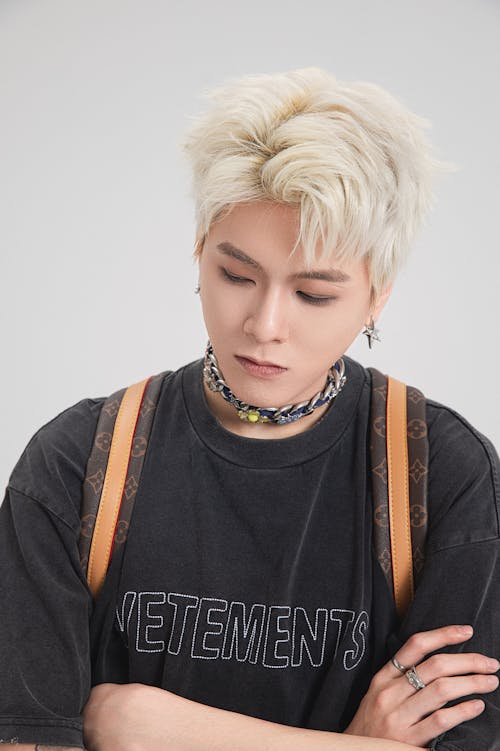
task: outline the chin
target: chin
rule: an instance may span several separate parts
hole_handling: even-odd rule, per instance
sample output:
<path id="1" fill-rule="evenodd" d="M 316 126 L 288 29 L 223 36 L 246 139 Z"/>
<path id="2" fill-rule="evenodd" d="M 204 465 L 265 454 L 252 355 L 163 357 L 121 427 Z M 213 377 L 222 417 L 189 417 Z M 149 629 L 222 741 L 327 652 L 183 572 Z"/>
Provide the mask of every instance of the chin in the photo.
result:
<path id="1" fill-rule="evenodd" d="M 238 399 L 252 406 L 267 407 L 280 407 L 286 404 L 294 403 L 295 399 L 289 395 L 296 392 L 292 389 L 288 388 L 284 388 L 283 384 L 273 383 L 272 379 L 263 379 L 237 374 L 230 374 L 226 380 L 231 390 Z M 280 377 L 281 380 L 287 374 L 283 374 Z"/>

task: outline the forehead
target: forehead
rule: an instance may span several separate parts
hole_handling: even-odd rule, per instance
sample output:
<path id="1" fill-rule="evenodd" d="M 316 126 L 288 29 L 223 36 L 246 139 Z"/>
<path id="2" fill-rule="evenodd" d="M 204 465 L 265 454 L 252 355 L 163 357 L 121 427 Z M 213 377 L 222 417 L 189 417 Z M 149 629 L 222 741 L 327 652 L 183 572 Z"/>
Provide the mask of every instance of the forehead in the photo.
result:
<path id="1" fill-rule="evenodd" d="M 256 201 L 232 205 L 226 215 L 212 224 L 206 239 L 214 257 L 219 258 L 226 257 L 241 263 L 259 273 L 265 273 L 277 267 L 282 268 L 285 264 L 290 276 L 296 278 L 322 279 L 336 283 L 347 283 L 360 273 L 364 276 L 366 265 L 365 259 L 355 260 L 335 259 L 335 254 L 323 259 L 319 258 L 322 244 L 318 243 L 315 258 L 307 258 L 301 243 L 297 247 L 294 253 L 290 255 L 296 243 L 300 228 L 300 207 L 266 201 Z"/>
<path id="2" fill-rule="evenodd" d="M 253 229 L 261 234 L 272 229 L 279 229 L 283 233 L 287 232 L 291 236 L 296 237 L 300 227 L 300 206 L 264 200 L 237 203 L 227 207 L 222 217 L 212 227 L 222 226 L 227 230 L 244 231 L 248 229 Z"/>
<path id="3" fill-rule="evenodd" d="M 331 267 L 309 268 L 290 273 L 290 278 L 295 279 L 311 279 L 327 281 L 335 283 L 346 283 L 352 281 L 352 277 L 343 269 Z M 266 269 L 261 263 L 241 249 L 237 247 L 228 241 L 223 241 L 217 244 L 216 249 L 219 253 L 236 260 L 248 266 L 259 273 L 266 274 Z"/>

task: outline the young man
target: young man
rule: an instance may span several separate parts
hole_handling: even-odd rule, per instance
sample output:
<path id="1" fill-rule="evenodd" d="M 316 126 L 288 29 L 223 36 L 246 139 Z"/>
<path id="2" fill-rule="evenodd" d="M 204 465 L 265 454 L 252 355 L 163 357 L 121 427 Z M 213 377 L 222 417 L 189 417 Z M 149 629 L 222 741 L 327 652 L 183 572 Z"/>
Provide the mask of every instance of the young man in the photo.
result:
<path id="1" fill-rule="evenodd" d="M 428 179 L 433 166 L 418 120 L 379 88 L 363 84 L 345 86 L 316 68 L 272 76 L 247 77 L 214 92 L 214 104 L 192 129 L 184 145 L 193 163 L 201 302 L 209 340 L 205 356 L 164 377 L 121 569 L 106 581 L 98 608 L 105 616 L 96 642 L 88 636 L 93 603 L 78 557 L 82 481 L 104 398 L 82 399 L 35 433 L 12 473 L 0 513 L 0 584 L 6 609 L 0 625 L 1 670 L 0 729 L 2 742 L 82 746 L 82 710 L 86 744 L 93 751 L 124 749 L 374 749 L 400 751 L 430 746 L 451 751 L 494 750 L 500 739 L 497 663 L 487 660 L 500 654 L 499 598 L 498 457 L 489 441 L 452 409 L 427 398 L 426 413 L 430 447 L 428 535 L 423 573 L 406 619 L 400 627 L 382 570 L 373 552 L 369 455 L 370 372 L 344 353 L 360 331 L 375 340 L 376 324 L 429 198 Z M 473 636 L 456 625 L 472 624 Z"/>

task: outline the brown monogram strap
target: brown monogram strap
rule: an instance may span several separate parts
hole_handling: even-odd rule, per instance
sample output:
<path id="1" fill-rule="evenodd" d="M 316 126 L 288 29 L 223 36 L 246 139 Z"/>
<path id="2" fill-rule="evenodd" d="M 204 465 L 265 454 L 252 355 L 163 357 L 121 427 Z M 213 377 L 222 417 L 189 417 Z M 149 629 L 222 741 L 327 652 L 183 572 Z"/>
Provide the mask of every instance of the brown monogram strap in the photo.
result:
<path id="1" fill-rule="evenodd" d="M 370 446 L 374 511 L 374 543 L 376 554 L 391 589 L 395 593 L 391 546 L 388 461 L 386 437 L 388 390 L 388 378 L 374 368 L 369 368 L 372 379 Z M 425 413 L 425 397 L 417 388 L 406 387 L 406 407 L 409 502 L 409 513 L 412 544 L 412 578 L 417 584 L 424 562 L 424 550 L 427 527 L 427 498 L 428 446 Z M 122 389 L 109 396 L 102 407 L 83 485 L 80 548 L 81 565 L 88 577 L 89 557 L 106 476 L 117 416 L 127 389 Z M 126 539 L 155 409 L 164 376 L 173 371 L 165 371 L 146 380 L 131 443 L 128 463 L 111 544 L 108 531 L 108 557 L 122 547 Z M 401 407 L 399 412 L 392 410 L 401 425 Z M 96 596 L 100 587 L 98 577 L 94 590 Z M 100 577 L 101 586 L 108 565 Z M 398 582 L 404 581 L 398 568 Z"/>
<path id="2" fill-rule="evenodd" d="M 124 488 L 135 429 L 140 408 L 148 378 L 129 387 L 123 396 L 116 419 L 102 494 L 97 514 L 89 556 L 87 575 L 89 586 L 94 597 L 97 596 L 104 581 L 113 545 L 113 540 Z"/>
<path id="3" fill-rule="evenodd" d="M 372 380 L 370 431 L 370 447 L 373 505 L 373 542 L 377 557 L 394 597 L 399 615 L 403 617 L 413 595 L 412 582 L 416 587 L 423 567 L 427 522 L 428 445 L 424 395 L 416 388 L 402 384 L 386 376 L 374 368 L 369 368 Z M 408 488 L 409 518 L 411 544 L 412 566 L 408 566 L 408 553 L 406 553 L 406 568 L 401 569 L 400 557 L 396 558 L 397 577 L 395 573 L 394 548 L 397 544 L 399 551 L 403 545 L 408 551 L 408 512 L 400 513 L 392 511 L 393 524 L 391 528 L 390 491 L 390 470 L 388 458 L 388 409 L 399 427 L 399 443 L 391 431 L 389 436 L 393 451 L 392 468 L 393 472 L 391 498 L 405 502 L 405 484 Z M 394 409 L 392 396 L 402 397 L 406 390 L 406 416 L 403 410 L 401 400 L 399 408 Z M 394 472 L 398 467 L 403 468 L 406 463 L 406 481 L 402 475 L 395 478 Z M 392 380 L 392 393 L 388 400 L 388 385 Z M 406 442 L 404 439 L 406 423 Z"/>
<path id="4" fill-rule="evenodd" d="M 412 567 L 412 544 L 410 528 L 408 460 L 406 401 L 406 385 L 388 375 L 386 430 L 388 476 L 389 520 L 395 604 L 400 618 L 406 612 L 413 597 L 414 587 Z"/>
<path id="5" fill-rule="evenodd" d="M 121 555 L 127 534 L 144 461 L 155 410 L 164 376 L 173 371 L 165 371 L 128 388 L 115 392 L 105 400 L 101 410 L 82 488 L 81 531 L 79 546 L 81 564 L 95 598 L 101 589 L 111 557 Z"/>

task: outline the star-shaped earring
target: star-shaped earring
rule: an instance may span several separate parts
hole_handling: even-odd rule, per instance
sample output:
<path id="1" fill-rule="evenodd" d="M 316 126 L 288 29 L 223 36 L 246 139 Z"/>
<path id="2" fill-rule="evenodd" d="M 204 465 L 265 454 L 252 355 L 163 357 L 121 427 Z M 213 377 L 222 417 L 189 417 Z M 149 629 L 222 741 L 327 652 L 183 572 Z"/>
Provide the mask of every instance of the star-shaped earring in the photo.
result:
<path id="1" fill-rule="evenodd" d="M 381 342 L 379 335 L 379 329 L 375 328 L 373 317 L 371 319 L 369 326 L 365 326 L 362 333 L 366 335 L 368 339 L 369 348 L 371 349 L 373 340 Z"/>

